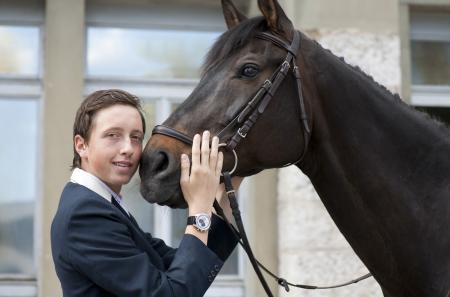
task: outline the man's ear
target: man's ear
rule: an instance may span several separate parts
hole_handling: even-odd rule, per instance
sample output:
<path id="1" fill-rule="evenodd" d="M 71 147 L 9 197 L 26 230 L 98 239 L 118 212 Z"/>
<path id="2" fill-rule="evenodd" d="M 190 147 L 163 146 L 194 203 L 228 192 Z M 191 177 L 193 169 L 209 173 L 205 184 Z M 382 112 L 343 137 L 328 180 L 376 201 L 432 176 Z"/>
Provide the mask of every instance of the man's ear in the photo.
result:
<path id="1" fill-rule="evenodd" d="M 243 21 L 247 19 L 247 17 L 242 14 L 235 6 L 231 0 L 222 0 L 222 7 L 224 16 L 228 29 L 232 29 L 233 28 Z"/>
<path id="2" fill-rule="evenodd" d="M 267 22 L 269 29 L 274 32 L 286 37 L 286 38 L 291 39 L 293 34 L 294 28 L 291 22 L 279 4 L 277 0 L 258 0 L 258 5 Z"/>
<path id="3" fill-rule="evenodd" d="M 76 151 L 80 156 L 82 158 L 87 156 L 87 144 L 85 140 L 82 136 L 78 135 L 77 134 L 74 138 L 74 147 Z"/>

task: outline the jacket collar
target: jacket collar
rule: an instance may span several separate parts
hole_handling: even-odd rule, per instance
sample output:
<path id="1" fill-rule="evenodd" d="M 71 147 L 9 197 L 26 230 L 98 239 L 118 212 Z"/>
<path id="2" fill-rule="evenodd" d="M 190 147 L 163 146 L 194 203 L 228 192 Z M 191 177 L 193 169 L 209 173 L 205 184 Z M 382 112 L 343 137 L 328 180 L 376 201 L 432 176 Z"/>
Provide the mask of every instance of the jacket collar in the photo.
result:
<path id="1" fill-rule="evenodd" d="M 110 202 L 111 202 L 111 196 L 117 197 L 115 196 L 119 196 L 111 190 L 108 186 L 97 177 L 90 173 L 79 168 L 75 168 L 72 173 L 70 180 L 73 183 L 79 184 L 85 187 L 98 194 Z"/>

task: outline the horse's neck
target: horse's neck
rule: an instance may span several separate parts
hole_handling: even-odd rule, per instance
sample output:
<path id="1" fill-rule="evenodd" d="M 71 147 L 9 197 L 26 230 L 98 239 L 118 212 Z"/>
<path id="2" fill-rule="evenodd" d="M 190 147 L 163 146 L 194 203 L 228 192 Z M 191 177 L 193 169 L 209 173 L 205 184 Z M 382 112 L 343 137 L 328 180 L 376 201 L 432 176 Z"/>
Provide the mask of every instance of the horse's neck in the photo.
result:
<path id="1" fill-rule="evenodd" d="M 317 167 L 312 171 L 310 178 L 330 214 L 344 235 L 361 258 L 381 283 L 396 275 L 401 275 L 399 269 L 409 261 L 413 266 L 426 265 L 420 269 L 428 270 L 427 264 L 417 257 L 417 251 L 428 247 L 421 232 L 427 231 L 424 222 L 429 222 L 430 216 L 435 215 L 428 207 L 429 202 L 440 203 L 438 199 L 445 195 L 449 195 L 448 178 L 450 174 L 450 161 L 448 155 L 450 145 L 448 140 L 441 131 L 421 115 L 398 102 L 388 92 L 354 69 L 337 60 L 331 60 L 319 77 L 315 77 L 318 92 L 320 97 L 314 108 L 314 121 L 311 156 Z M 449 215 L 447 202 L 441 215 Z M 441 169 L 440 176 L 436 176 L 436 168 Z M 437 238 L 427 238 L 434 242 Z M 337 59 L 329 55 L 328 59 Z M 447 223 L 443 221 L 437 224 Z"/>
<path id="2" fill-rule="evenodd" d="M 327 58 L 334 59 L 332 66 L 322 73 L 322 78 L 316 79 L 321 85 L 317 86 L 319 96 L 318 109 L 314 113 L 314 135 L 313 140 L 316 144 L 316 153 L 325 158 L 329 162 L 319 162 L 323 167 L 321 171 L 336 171 L 342 173 L 352 188 L 365 197 L 370 193 L 375 193 L 395 196 L 397 201 L 403 203 L 402 198 L 409 200 L 416 198 L 418 202 L 421 198 L 419 193 L 430 193 L 438 183 L 448 184 L 448 176 L 435 174 L 437 168 L 450 170 L 450 133 L 439 127 L 429 119 L 399 101 L 391 94 L 359 71 L 339 61 L 333 55 Z M 433 176 L 434 185 L 427 181 L 423 176 Z M 409 190 L 402 191 L 398 189 L 403 185 Z"/>

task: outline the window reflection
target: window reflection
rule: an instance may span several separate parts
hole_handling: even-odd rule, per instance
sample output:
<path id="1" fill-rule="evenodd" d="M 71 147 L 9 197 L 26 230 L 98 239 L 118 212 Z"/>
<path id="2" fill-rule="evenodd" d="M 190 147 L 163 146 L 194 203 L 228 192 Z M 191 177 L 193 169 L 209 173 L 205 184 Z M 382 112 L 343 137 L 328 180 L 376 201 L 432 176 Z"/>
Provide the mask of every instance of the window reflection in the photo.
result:
<path id="1" fill-rule="evenodd" d="M 214 32 L 207 32 L 172 30 L 152 30 L 90 27 L 88 31 L 88 63 L 87 72 L 89 76 L 97 76 L 159 79 L 164 78 L 194 78 L 199 77 L 199 71 L 204 55 L 220 33 Z"/>
<path id="2" fill-rule="evenodd" d="M 0 100 L 0 109 L 2 113 L 0 120 L 0 126 L 9 128 L 2 130 L 4 142 L 0 147 L 0 179 L 2 183 L 0 188 L 0 273 L 34 275 L 33 252 L 33 226 L 36 189 L 37 134 L 37 119 L 38 105 L 36 100 Z"/>
<path id="3" fill-rule="evenodd" d="M 38 75 L 39 34 L 39 29 L 35 27 L 11 26 L 0 26 L 0 75 Z"/>
<path id="4" fill-rule="evenodd" d="M 428 41 L 419 41 L 413 40 L 411 44 L 412 68 L 412 82 L 416 85 L 450 85 L 450 42 Z"/>

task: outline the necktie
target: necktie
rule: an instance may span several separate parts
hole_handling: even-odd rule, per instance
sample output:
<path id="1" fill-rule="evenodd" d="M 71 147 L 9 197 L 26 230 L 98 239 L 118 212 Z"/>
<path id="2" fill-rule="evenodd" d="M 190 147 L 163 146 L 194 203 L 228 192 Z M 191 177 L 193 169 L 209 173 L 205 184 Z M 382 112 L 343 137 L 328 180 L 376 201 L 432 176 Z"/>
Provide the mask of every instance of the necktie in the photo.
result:
<path id="1" fill-rule="evenodd" d="M 138 225 L 136 221 L 132 215 L 127 213 L 121 206 L 117 200 L 113 197 L 111 197 L 112 204 L 118 208 L 133 224 L 137 227 L 138 227 Z"/>

